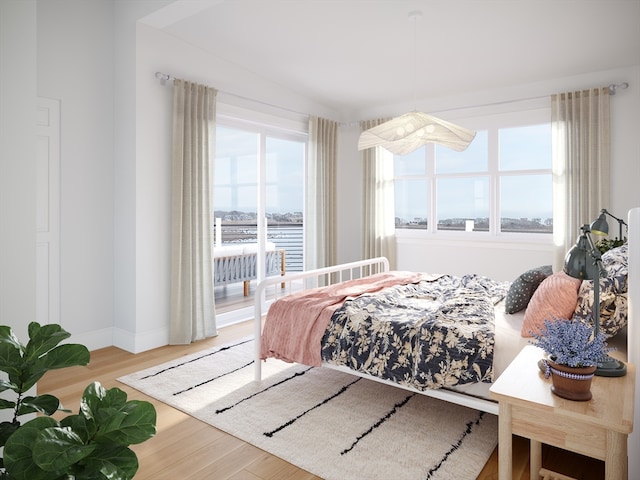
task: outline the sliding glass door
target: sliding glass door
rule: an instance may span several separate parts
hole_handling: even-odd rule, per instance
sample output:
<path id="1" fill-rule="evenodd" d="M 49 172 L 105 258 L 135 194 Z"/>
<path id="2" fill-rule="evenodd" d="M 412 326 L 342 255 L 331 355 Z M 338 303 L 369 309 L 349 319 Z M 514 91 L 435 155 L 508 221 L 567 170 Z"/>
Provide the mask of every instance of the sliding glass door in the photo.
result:
<path id="1" fill-rule="evenodd" d="M 286 271 L 301 271 L 303 267 L 304 171 L 307 136 L 248 126 L 222 124 L 218 123 L 216 134 L 216 153 L 214 180 L 215 253 L 220 256 L 229 251 L 233 254 L 257 248 L 259 217 L 263 211 L 266 228 L 266 250 L 279 250 L 284 252 L 285 266 Z"/>

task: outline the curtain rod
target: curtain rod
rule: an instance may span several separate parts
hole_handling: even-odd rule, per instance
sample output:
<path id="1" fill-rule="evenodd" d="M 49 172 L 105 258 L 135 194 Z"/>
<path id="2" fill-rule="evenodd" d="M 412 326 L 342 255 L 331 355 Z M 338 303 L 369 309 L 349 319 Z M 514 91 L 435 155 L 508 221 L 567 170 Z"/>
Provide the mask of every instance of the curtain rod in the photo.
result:
<path id="1" fill-rule="evenodd" d="M 301 112 L 291 109 L 284 107 L 261 101 L 251 98 L 229 92 L 224 91 L 220 91 L 220 93 L 238 98 L 244 100 L 264 105 L 269 107 L 278 109 L 307 117 L 311 116 L 307 113 Z M 162 85 L 166 85 L 166 82 L 170 81 L 174 81 L 176 78 L 170 75 L 160 72 L 155 72 L 155 77 L 159 80 Z"/>
<path id="2" fill-rule="evenodd" d="M 506 100 L 481 104 L 477 104 L 468 106 L 459 106 L 437 110 L 429 110 L 429 113 L 434 114 L 440 114 L 455 111 L 489 107 L 504 105 L 514 103 L 550 98 L 551 94 L 548 94 L 516 99 L 517 100 Z M 615 95 L 618 89 L 627 89 L 630 83 L 624 82 L 617 84 L 609 84 L 607 88 L 608 88 L 610 95 Z M 354 126 L 359 124 L 359 121 L 354 121 L 344 125 Z"/>
<path id="3" fill-rule="evenodd" d="M 486 104 L 476 105 L 464 107 L 459 107 L 436 111 L 432 113 L 441 113 L 450 111 L 493 106 L 511 103 L 518 101 L 524 101 L 535 100 L 549 97 L 549 95 L 543 95 L 539 96 L 515 100 L 508 100 Z M 309 114 L 297 111 L 276 105 L 228 92 L 221 92 L 223 93 L 241 99 L 257 103 L 274 108 L 309 117 Z M 608 84 L 608 88 L 610 95 L 615 95 L 618 89 L 626 90 L 629 86 L 629 82 L 615 83 Z M 162 85 L 166 85 L 166 82 L 175 80 L 175 77 L 161 72 L 155 72 L 155 77 L 159 80 Z M 352 122 L 346 123 L 338 122 L 341 124 L 339 125 L 350 126 L 358 125 L 360 122 Z"/>

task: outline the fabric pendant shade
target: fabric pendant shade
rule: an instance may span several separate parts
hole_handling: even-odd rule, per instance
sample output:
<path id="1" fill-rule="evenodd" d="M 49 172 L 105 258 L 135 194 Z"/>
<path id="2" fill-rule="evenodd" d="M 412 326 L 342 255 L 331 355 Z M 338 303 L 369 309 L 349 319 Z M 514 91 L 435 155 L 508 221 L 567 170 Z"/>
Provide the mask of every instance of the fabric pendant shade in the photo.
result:
<path id="1" fill-rule="evenodd" d="M 405 155 L 428 143 L 436 143 L 457 151 L 462 151 L 467 148 L 477 133 L 421 112 L 409 112 L 372 128 L 361 133 L 358 144 L 358 150 L 379 146 L 397 155 Z"/>
<path id="2" fill-rule="evenodd" d="M 436 143 L 460 152 L 467 148 L 477 133 L 424 113 L 414 110 L 362 132 L 359 138 L 358 151 L 379 146 L 396 155 L 406 155 L 429 143 Z M 414 101 L 415 99 L 415 85 L 417 81 L 415 70 L 417 62 L 417 20 L 422 17 L 422 11 L 413 11 L 408 14 L 414 25 Z"/>

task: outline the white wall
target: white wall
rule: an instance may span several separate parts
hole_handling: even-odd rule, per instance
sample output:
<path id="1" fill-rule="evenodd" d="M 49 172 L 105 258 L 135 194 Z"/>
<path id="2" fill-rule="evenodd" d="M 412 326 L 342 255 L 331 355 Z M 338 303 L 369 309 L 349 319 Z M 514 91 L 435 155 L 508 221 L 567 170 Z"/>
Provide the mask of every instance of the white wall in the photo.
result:
<path id="1" fill-rule="evenodd" d="M 157 240 L 148 236 L 143 239 L 151 242 L 146 244 L 139 242 L 138 232 L 144 229 L 157 212 L 151 212 L 149 217 L 139 216 L 138 209 L 139 194 L 138 189 L 140 184 L 137 158 L 137 101 L 138 93 L 136 65 L 137 60 L 136 39 L 137 21 L 146 15 L 172 3 L 174 0 L 149 0 L 143 1 L 112 2 L 114 10 L 114 67 L 113 71 L 114 91 L 114 255 L 114 295 L 113 344 L 129 351 L 141 351 L 139 343 L 154 346 L 160 341 L 154 331 L 165 329 L 163 318 L 152 319 L 144 317 L 139 313 L 140 293 L 150 302 L 156 302 L 160 304 L 164 301 L 162 292 L 144 278 L 145 264 L 140 261 L 148 249 L 154 250 Z M 150 145 L 166 137 L 161 133 L 145 145 Z M 150 330 L 144 323 L 155 322 L 159 327 Z"/>
<path id="2" fill-rule="evenodd" d="M 0 74 L 0 126 L 0 324 L 10 326 L 23 342 L 27 341 L 27 325 L 36 318 L 36 248 L 35 244 L 36 206 L 36 151 L 35 147 L 36 77 L 36 4 L 32 1 L 19 2 L 2 0 L 0 4 Z"/>
<path id="3" fill-rule="evenodd" d="M 60 315 L 62 327 L 71 333 L 73 341 L 95 348 L 110 344 L 114 315 L 114 263 L 113 232 L 114 173 L 113 48 L 113 6 L 111 0 L 61 0 L 54 2 L 38 1 L 38 96 L 59 99 L 61 107 L 61 127 L 60 150 L 61 174 L 60 282 L 61 290 Z"/>

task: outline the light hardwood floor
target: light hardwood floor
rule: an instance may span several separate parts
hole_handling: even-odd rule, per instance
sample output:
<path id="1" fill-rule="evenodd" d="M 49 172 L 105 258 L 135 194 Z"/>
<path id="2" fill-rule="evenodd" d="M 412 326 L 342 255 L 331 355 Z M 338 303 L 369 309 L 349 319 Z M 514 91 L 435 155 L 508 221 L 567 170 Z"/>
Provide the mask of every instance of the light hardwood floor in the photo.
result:
<path id="1" fill-rule="evenodd" d="M 252 334 L 252 323 L 248 322 L 220 329 L 218 337 L 185 346 L 167 346 L 138 354 L 133 354 L 111 347 L 91 352 L 91 363 L 85 367 L 76 367 L 49 372 L 38 384 L 38 393 L 50 393 L 58 397 L 66 408 L 77 411 L 83 390 L 91 381 L 98 381 L 107 388 L 116 386 L 126 392 L 129 398 L 151 401 L 157 411 L 157 435 L 147 442 L 133 447 L 138 456 L 140 467 L 135 480 L 189 479 L 228 480 L 311 480 L 317 477 L 238 439 L 151 398 L 117 381 L 118 377 L 180 357 L 212 346 L 221 345 Z M 546 447 L 543 454 L 545 466 L 582 480 L 595 480 L 603 477 L 604 467 L 600 462 Z M 530 480 L 528 460 L 528 441 L 515 436 L 514 443 L 513 480 Z M 497 449 L 490 458 L 479 476 L 479 480 L 497 479 Z"/>

